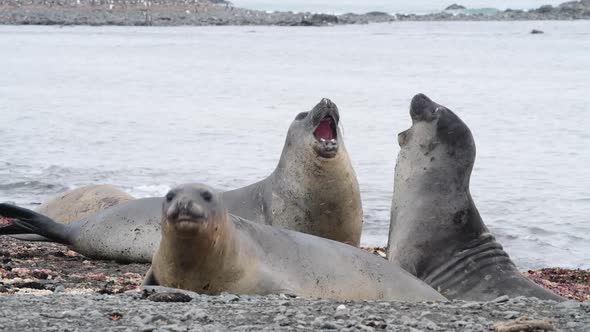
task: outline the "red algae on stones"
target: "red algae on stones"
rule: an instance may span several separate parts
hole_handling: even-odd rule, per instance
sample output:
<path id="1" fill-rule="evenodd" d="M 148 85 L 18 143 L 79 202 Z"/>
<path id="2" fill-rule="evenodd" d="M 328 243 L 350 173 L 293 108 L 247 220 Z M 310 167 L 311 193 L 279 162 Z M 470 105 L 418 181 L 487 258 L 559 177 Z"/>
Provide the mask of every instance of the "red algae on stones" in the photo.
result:
<path id="1" fill-rule="evenodd" d="M 590 300 L 590 271 L 586 270 L 576 269 L 550 268 L 545 268 L 538 270 L 529 270 L 523 274 L 535 282 L 545 287 L 566 298 L 581 301 L 586 301 Z"/>

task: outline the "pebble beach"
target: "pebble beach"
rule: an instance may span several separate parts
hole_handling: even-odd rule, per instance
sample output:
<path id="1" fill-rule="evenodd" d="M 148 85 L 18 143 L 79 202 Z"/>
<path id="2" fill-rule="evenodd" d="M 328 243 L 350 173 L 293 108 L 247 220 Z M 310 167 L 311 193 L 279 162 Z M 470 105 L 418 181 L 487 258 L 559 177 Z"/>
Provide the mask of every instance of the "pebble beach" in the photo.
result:
<path id="1" fill-rule="evenodd" d="M 588 331 L 590 323 L 590 272 L 582 270 L 546 269 L 523 272 L 531 279 L 569 299 L 562 303 L 520 297 L 512 298 L 504 296 L 489 302 L 454 301 L 446 303 L 416 303 L 369 301 L 356 302 L 301 298 L 286 294 L 266 296 L 249 296 L 229 294 L 209 296 L 188 292 L 154 295 L 139 288 L 143 275 L 150 265 L 144 264 L 120 264 L 116 262 L 90 260 L 62 245 L 47 243 L 28 243 L 2 236 L 0 240 L 0 326 L 7 331 L 27 330 L 32 331 L 52 331 L 98 329 L 111 331 L 128 329 L 142 331 L 222 331 L 228 329 L 246 331 L 298 330 L 391 331 L 511 331 L 500 328 L 505 325 L 516 326 L 524 320 L 531 320 L 538 324 L 546 324 L 559 331 Z M 364 248 L 382 257 L 384 248 Z"/>

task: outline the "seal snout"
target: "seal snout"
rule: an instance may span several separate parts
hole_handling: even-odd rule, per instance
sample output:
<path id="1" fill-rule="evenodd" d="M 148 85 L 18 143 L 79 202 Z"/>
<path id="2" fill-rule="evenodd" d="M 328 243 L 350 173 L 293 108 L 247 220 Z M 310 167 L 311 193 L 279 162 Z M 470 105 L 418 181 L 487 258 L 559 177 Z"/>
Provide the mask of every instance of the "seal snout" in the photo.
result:
<path id="1" fill-rule="evenodd" d="M 205 208 L 200 204 L 192 200 L 184 198 L 186 199 L 180 199 L 170 205 L 166 213 L 168 220 L 175 221 L 197 221 L 202 220 L 207 218 L 207 213 Z"/>
<path id="2" fill-rule="evenodd" d="M 429 98 L 425 94 L 419 93 L 413 97 L 411 102 L 410 109 L 410 115 L 413 121 L 433 121 L 435 113 L 439 110 L 439 105 L 435 103 Z"/>

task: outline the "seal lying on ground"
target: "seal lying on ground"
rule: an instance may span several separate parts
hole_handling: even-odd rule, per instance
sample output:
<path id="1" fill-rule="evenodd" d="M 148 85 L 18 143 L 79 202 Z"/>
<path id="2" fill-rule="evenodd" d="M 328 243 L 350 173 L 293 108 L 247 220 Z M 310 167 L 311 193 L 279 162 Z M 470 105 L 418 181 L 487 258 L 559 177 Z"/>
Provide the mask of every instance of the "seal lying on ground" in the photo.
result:
<path id="1" fill-rule="evenodd" d="M 359 186 L 339 130 L 339 113 L 336 105 L 328 99 L 322 99 L 311 111 L 298 114 L 288 131 L 284 147 L 277 167 L 272 174 L 260 182 L 238 189 L 223 193 L 228 208 L 231 213 L 253 221 L 299 231 L 358 246 L 362 228 L 362 210 Z M 120 197 L 130 196 L 118 189 L 110 186 L 99 191 L 100 186 L 87 186 L 64 193 L 44 204 L 36 211 L 64 224 L 89 216 L 88 210 L 104 210 L 103 203 L 116 200 L 129 201 Z M 159 208 L 161 198 L 151 201 L 140 200 L 132 205 L 145 203 L 154 204 Z M 86 202 L 82 203 L 74 199 L 84 194 Z"/>
<path id="2" fill-rule="evenodd" d="M 281 158 L 275 171 L 264 180 L 252 185 L 223 193 L 224 200 L 230 212 L 256 222 L 283 227 L 347 243 L 355 246 L 359 245 L 362 226 L 362 208 L 358 183 L 338 129 L 339 113 L 336 105 L 327 99 L 323 99 L 311 111 L 300 113 L 290 126 Z M 0 228 L 0 234 L 19 234 L 17 238 L 29 240 L 42 240 L 46 239 L 69 245 L 76 251 L 88 257 L 102 259 L 109 259 L 126 262 L 149 262 L 160 238 L 160 221 L 162 197 L 135 200 L 120 204 L 67 225 L 56 224 L 48 218 L 42 219 L 48 222 L 35 224 L 36 221 L 15 223 Z M 0 205 L 0 215 L 11 212 Z M 116 241 L 104 241 L 108 237 L 120 240 Z"/>
<path id="3" fill-rule="evenodd" d="M 37 212 L 62 223 L 68 224 L 76 220 L 81 219 L 97 212 L 122 203 L 135 199 L 135 198 L 121 190 L 111 185 L 88 185 L 61 193 L 51 198 L 38 207 Z"/>
<path id="4" fill-rule="evenodd" d="M 469 128 L 450 110 L 433 102 L 423 94 L 418 94 L 412 100 L 410 110 L 413 127 L 399 134 L 398 139 L 401 149 L 396 163 L 388 252 L 388 260 L 398 262 L 405 269 L 424 281 L 450 299 L 485 301 L 504 295 L 515 296 L 531 296 L 543 299 L 562 300 L 559 296 L 535 284 L 520 273 L 500 244 L 496 242 L 483 222 L 469 192 L 470 177 L 475 158 L 475 144 Z"/>
<path id="5" fill-rule="evenodd" d="M 286 293 L 309 297 L 331 298 L 342 300 L 402 300 L 406 301 L 447 300 L 439 293 L 395 264 L 352 246 L 293 231 L 252 222 L 229 214 L 221 196 L 211 188 L 201 184 L 188 184 L 173 188 L 165 197 L 162 209 L 162 238 L 143 284 L 179 288 L 206 294 L 217 294 L 224 292 L 239 294 L 259 294 Z"/>

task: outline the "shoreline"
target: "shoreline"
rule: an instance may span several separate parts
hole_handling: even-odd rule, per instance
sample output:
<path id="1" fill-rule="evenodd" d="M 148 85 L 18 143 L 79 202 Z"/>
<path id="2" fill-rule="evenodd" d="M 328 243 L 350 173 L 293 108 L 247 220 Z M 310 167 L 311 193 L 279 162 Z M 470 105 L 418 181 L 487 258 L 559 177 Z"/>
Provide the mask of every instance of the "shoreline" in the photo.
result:
<path id="1" fill-rule="evenodd" d="M 271 12 L 234 7 L 228 3 L 218 3 L 195 0 L 182 1 L 178 0 L 158 0 L 154 1 L 140 0 L 0 0 L 0 25 L 76 25 L 99 26 L 107 25 L 122 26 L 285 26 L 320 26 L 402 22 L 407 21 L 527 21 L 550 20 L 590 20 L 590 0 L 567 2 L 555 7 L 544 6 L 526 11 L 509 9 L 492 14 L 467 14 L 454 10 L 448 10 L 430 14 L 391 14 L 383 12 L 370 12 L 363 14 L 348 13 L 338 15 L 315 13 Z"/>
<path id="2" fill-rule="evenodd" d="M 91 260 L 69 249 L 65 246 L 56 243 L 26 242 L 13 239 L 3 235 L 0 239 L 0 296 L 27 294 L 50 295 L 56 293 L 83 294 L 106 294 L 110 295 L 119 294 L 138 289 L 150 264 L 127 264 L 111 261 Z M 590 303 L 590 270 L 553 268 L 542 268 L 544 269 L 523 271 L 523 274 L 535 282 L 569 299 Z M 385 259 L 385 249 L 381 247 L 362 247 L 364 249 Z"/>
<path id="3" fill-rule="evenodd" d="M 570 300 L 565 302 L 543 301 L 533 298 L 503 296 L 488 302 L 461 301 L 412 303 L 393 301 L 344 301 L 296 297 L 286 294 L 259 296 L 223 294 L 211 296 L 184 291 L 154 295 L 137 289 L 149 264 L 121 264 L 110 261 L 91 261 L 59 244 L 23 242 L 0 236 L 0 301 L 2 301 L 0 325 L 9 330 L 45 331 L 52 330 L 132 330 L 151 331 L 161 329 L 167 331 L 221 331 L 237 329 L 243 331 L 310 330 L 372 331 L 376 330 L 405 331 L 429 330 L 438 331 L 461 330 L 502 332 L 501 326 L 513 326 L 525 317 L 562 331 L 581 331 L 590 325 L 590 271 L 582 271 L 586 279 L 574 279 L 577 283 L 586 287 L 585 302 Z M 572 279 L 566 274 L 561 273 L 561 285 L 567 285 Z"/>

